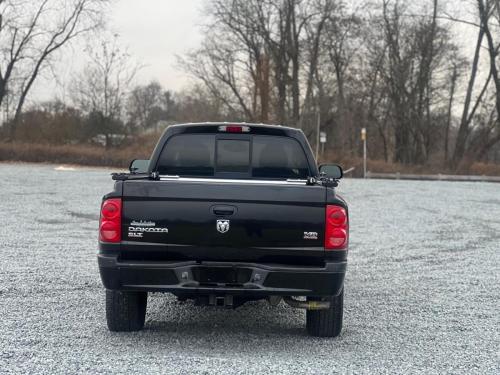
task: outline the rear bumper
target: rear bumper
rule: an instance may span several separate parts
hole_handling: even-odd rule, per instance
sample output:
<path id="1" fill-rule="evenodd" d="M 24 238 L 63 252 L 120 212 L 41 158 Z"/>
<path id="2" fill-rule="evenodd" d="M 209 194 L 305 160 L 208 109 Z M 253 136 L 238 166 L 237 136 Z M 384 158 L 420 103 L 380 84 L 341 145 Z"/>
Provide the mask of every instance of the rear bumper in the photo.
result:
<path id="1" fill-rule="evenodd" d="M 217 262 L 213 261 L 201 262 L 192 261 L 170 262 L 119 261 L 117 255 L 110 255 L 98 254 L 98 261 L 101 278 L 105 288 L 113 290 L 132 290 L 158 292 L 171 292 L 176 294 L 189 295 L 227 294 L 257 296 L 277 295 L 316 296 L 338 295 L 343 287 L 346 265 L 346 261 L 329 262 L 321 267 L 278 265 L 236 262 Z"/>

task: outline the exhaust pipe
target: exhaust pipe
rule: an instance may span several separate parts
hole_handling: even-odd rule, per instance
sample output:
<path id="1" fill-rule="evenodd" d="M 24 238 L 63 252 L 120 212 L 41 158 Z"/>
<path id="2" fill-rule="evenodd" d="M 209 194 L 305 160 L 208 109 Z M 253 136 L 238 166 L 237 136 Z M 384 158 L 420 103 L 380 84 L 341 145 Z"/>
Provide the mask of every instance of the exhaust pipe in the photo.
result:
<path id="1" fill-rule="evenodd" d="M 291 297 L 284 297 L 283 299 L 285 303 L 294 308 L 299 308 L 309 310 L 325 310 L 330 308 L 330 302 L 328 301 L 300 301 L 296 300 Z"/>

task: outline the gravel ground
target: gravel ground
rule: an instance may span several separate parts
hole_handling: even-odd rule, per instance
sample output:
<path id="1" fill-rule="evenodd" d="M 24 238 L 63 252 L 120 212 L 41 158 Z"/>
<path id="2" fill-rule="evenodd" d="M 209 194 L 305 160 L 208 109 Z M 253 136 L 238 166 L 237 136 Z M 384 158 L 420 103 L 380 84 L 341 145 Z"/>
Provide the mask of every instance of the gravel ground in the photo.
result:
<path id="1" fill-rule="evenodd" d="M 500 373 L 500 367 L 500 252 L 500 184 L 481 183 L 343 180 L 340 190 L 351 205 L 351 253 L 346 285 L 344 329 L 339 339 L 309 338 L 305 332 L 305 313 L 281 304 L 275 309 L 262 302 L 248 304 L 234 311 L 182 304 L 167 296 L 157 294 L 150 297 L 145 330 L 137 333 L 110 333 L 106 327 L 104 312 L 104 293 L 98 274 L 95 254 L 100 197 L 111 188 L 109 171 L 102 169 L 55 170 L 53 166 L 0 164 L 0 192 L 3 198 L 0 205 L 0 373 L 258 373 Z"/>

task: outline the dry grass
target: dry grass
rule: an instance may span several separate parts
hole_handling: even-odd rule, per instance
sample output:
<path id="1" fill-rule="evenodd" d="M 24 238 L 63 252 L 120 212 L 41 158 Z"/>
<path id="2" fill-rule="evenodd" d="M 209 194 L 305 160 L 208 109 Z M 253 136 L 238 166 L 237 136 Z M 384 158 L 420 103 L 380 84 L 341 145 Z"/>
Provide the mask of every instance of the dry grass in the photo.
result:
<path id="1" fill-rule="evenodd" d="M 150 134 L 135 140 L 133 144 L 120 147 L 115 147 L 107 149 L 103 147 L 87 145 L 57 145 L 22 143 L 10 143 L 0 142 L 0 161 L 40 162 L 92 166 L 105 166 L 121 168 L 127 168 L 131 159 L 145 159 L 149 158 L 158 138 L 158 134 Z M 438 174 L 457 174 L 439 163 L 425 165 L 409 166 L 377 160 L 368 160 L 367 169 L 372 172 L 389 173 Z M 474 162 L 465 170 L 459 171 L 460 174 L 500 176 L 500 165 Z M 356 167 L 351 176 L 361 177 L 363 166 L 361 158 L 337 157 L 332 154 L 328 154 L 324 161 L 339 163 L 345 169 Z"/>
<path id="2" fill-rule="evenodd" d="M 151 133 L 142 136 L 136 137 L 132 143 L 118 147 L 113 147 L 107 148 L 96 145 L 74 144 L 59 145 L 39 143 L 0 142 L 0 161 L 41 162 L 49 163 L 68 164 L 91 166 L 106 166 L 123 168 L 127 168 L 131 160 L 136 159 L 145 159 L 149 158 L 160 135 L 155 133 Z"/>
<path id="3" fill-rule="evenodd" d="M 367 160 L 367 170 L 371 172 L 382 173 L 393 173 L 424 174 L 449 174 L 472 175 L 500 176 L 500 165 L 477 162 L 472 163 L 465 168 L 456 171 L 440 163 L 430 163 L 423 165 L 405 165 L 396 163 L 386 162 L 382 160 Z M 337 157 L 334 155 L 328 155 L 325 161 L 336 163 L 341 165 L 344 169 L 355 168 L 352 174 L 355 177 L 361 177 L 363 172 L 363 162 L 362 158 L 344 157 Z"/>
<path id="4" fill-rule="evenodd" d="M 63 164 L 71 164 L 91 166 L 109 166 L 122 168 L 126 168 L 131 160 L 137 158 L 148 158 L 152 151 L 153 146 L 142 144 L 138 146 L 131 146 L 107 149 L 102 147 L 85 145 L 58 145 L 15 143 L 0 143 L 0 161 L 44 162 Z"/>

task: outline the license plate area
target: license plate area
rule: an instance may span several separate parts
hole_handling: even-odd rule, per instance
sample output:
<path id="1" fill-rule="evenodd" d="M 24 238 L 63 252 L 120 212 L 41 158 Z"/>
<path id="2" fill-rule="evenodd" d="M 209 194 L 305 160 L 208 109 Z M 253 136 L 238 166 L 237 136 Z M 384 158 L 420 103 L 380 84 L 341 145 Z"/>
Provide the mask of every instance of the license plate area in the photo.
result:
<path id="1" fill-rule="evenodd" d="M 238 287 L 250 281 L 252 270 L 248 268 L 224 267 L 208 267 L 201 266 L 192 268 L 192 273 L 194 280 L 200 283 L 200 285 L 207 286 L 217 286 L 222 284 L 225 286 L 231 286 Z"/>

